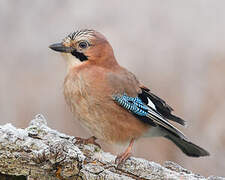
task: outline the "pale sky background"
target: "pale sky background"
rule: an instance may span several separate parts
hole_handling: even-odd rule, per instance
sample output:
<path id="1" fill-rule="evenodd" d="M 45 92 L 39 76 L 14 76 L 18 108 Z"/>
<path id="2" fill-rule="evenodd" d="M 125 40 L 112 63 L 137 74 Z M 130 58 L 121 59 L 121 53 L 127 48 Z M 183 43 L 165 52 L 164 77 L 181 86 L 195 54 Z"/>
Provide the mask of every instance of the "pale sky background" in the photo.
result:
<path id="1" fill-rule="evenodd" d="M 172 160 L 189 169 L 204 176 L 213 175 L 225 176 L 225 52 L 225 0 L 191 0 L 187 1 L 181 0 L 172 0 L 168 1 L 160 0 L 155 1 L 151 0 L 123 0 L 106 1 L 94 0 L 79 1 L 71 0 L 64 1 L 56 0 L 22 0 L 18 1 L 8 0 L 0 0 L 0 46 L 1 52 L 0 59 L 0 124 L 11 123 L 21 128 L 26 127 L 35 114 L 42 113 L 48 120 L 49 126 L 65 133 L 76 136 L 89 137 L 88 133 L 83 130 L 66 107 L 63 95 L 63 82 L 66 72 L 65 64 L 60 55 L 47 48 L 51 44 L 61 40 L 72 31 L 82 28 L 93 28 L 103 33 L 108 39 L 114 49 L 116 57 L 119 63 L 131 71 L 148 87 L 156 94 L 168 102 L 175 110 L 174 114 L 181 116 L 188 121 L 188 128 L 177 125 L 192 141 L 206 149 L 211 153 L 210 157 L 196 159 L 185 156 L 177 147 L 168 141 L 161 138 L 152 139 L 146 138 L 141 139 L 135 143 L 134 156 L 148 159 L 162 164 L 165 160 Z M 102 149 L 116 154 L 117 148 L 105 144 Z"/>

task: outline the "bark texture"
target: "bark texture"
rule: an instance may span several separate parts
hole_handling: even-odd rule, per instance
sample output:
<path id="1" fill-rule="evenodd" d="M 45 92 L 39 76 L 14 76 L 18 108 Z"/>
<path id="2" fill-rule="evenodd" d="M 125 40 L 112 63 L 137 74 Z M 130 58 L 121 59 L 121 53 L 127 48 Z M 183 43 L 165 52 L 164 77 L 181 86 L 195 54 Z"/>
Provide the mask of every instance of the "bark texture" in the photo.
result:
<path id="1" fill-rule="evenodd" d="M 135 179 L 153 179 L 157 180 L 162 179 L 196 179 L 221 180 L 225 178 L 212 176 L 207 178 L 193 173 L 172 162 L 165 162 L 163 166 L 153 162 L 138 158 L 131 158 L 122 165 L 118 166 L 114 165 L 115 156 L 109 153 L 104 152 L 95 145 L 90 145 L 76 144 L 76 138 L 59 132 L 48 127 L 47 122 L 43 115 L 38 114 L 32 121 L 26 129 L 18 129 L 9 123 L 0 127 L 0 179 L 28 179 L 51 180 L 55 179 L 64 180 L 86 179 L 90 180 L 95 179 L 109 180 L 122 179 L 130 180 Z"/>

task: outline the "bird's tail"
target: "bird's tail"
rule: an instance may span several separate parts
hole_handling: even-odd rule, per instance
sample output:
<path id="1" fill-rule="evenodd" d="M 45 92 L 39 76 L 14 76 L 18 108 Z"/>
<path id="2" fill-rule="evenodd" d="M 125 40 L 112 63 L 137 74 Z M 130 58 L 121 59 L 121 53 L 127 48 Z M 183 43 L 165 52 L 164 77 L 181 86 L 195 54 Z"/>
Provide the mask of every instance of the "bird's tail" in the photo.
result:
<path id="1" fill-rule="evenodd" d="M 170 140 L 178 146 L 187 156 L 196 157 L 204 156 L 208 156 L 210 154 L 207 151 L 200 147 L 187 140 L 177 136 L 170 132 L 169 132 L 163 137 L 165 137 Z"/>

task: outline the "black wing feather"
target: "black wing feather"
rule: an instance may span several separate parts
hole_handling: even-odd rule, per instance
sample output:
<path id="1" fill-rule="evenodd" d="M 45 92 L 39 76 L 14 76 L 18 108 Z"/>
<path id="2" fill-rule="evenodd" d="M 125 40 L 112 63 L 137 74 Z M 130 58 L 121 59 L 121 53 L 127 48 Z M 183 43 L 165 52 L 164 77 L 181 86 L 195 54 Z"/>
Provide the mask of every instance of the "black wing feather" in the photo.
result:
<path id="1" fill-rule="evenodd" d="M 171 114 L 171 113 L 173 110 L 173 108 L 169 106 L 166 102 L 157 96 L 150 92 L 150 90 L 146 88 L 142 88 L 141 87 L 142 91 L 139 95 L 139 98 L 146 104 L 148 104 L 148 98 L 150 99 L 155 106 L 157 110 L 161 115 L 167 119 L 171 120 L 178 123 L 182 125 L 185 125 L 185 121 L 182 119 L 176 116 Z"/>

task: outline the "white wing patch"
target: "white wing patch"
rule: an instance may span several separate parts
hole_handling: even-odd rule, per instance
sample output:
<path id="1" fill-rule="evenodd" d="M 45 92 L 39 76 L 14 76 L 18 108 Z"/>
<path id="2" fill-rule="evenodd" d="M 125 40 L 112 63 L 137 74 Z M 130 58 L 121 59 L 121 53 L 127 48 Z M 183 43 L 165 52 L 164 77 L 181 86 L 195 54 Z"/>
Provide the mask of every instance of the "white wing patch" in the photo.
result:
<path id="1" fill-rule="evenodd" d="M 156 108 L 152 101 L 147 97 L 148 101 L 148 104 L 147 105 L 155 110 L 156 110 Z"/>

